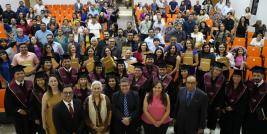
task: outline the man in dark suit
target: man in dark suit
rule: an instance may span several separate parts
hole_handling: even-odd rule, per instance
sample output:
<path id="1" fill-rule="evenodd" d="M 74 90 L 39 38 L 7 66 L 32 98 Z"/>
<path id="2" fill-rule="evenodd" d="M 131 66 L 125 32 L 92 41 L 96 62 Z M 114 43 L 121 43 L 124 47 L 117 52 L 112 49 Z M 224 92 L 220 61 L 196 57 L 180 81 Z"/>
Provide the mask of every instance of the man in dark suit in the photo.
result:
<path id="1" fill-rule="evenodd" d="M 56 105 L 55 106 L 53 109 L 53 119 L 57 133 L 60 134 L 73 134 L 73 133 L 77 134 L 81 134 L 82 132 L 81 127 L 82 129 L 83 121 L 83 111 L 81 102 L 79 100 L 73 99 L 73 91 L 71 86 L 66 86 L 61 93 L 63 100 Z"/>
<path id="2" fill-rule="evenodd" d="M 113 112 L 112 132 L 114 132 L 114 134 L 136 134 L 137 121 L 139 113 L 140 104 L 139 103 L 139 97 L 137 92 L 130 90 L 130 86 L 129 83 L 128 78 L 123 77 L 120 81 L 120 91 L 115 92 L 112 98 L 112 114 Z"/>
<path id="3" fill-rule="evenodd" d="M 204 132 L 206 116 L 207 116 L 208 98 L 206 94 L 201 90 L 196 87 L 197 84 L 195 76 L 188 76 L 186 80 L 186 87 L 181 87 L 177 99 L 175 117 L 176 121 L 175 128 L 176 134 L 203 134 Z"/>

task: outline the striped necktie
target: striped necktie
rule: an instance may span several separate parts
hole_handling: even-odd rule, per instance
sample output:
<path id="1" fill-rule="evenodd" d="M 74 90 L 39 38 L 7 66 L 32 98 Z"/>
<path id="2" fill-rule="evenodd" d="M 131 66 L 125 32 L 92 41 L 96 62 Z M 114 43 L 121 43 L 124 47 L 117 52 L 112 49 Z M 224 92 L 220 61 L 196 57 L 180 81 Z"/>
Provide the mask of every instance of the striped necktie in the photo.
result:
<path id="1" fill-rule="evenodd" d="M 128 105 L 127 100 L 127 95 L 124 95 L 124 102 L 123 100 L 124 108 L 124 115 L 125 117 L 129 117 Z"/>

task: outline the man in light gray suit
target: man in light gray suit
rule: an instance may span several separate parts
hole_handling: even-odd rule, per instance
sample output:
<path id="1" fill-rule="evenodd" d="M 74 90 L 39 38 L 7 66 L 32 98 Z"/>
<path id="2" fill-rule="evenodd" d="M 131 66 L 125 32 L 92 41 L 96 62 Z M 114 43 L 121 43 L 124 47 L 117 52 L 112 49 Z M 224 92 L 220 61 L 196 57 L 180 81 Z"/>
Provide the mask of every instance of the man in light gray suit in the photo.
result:
<path id="1" fill-rule="evenodd" d="M 77 1 L 74 6 L 75 6 L 75 10 L 76 14 L 77 12 L 81 12 L 83 9 L 83 4 L 79 1 L 81 0 L 77 0 Z"/>
<path id="2" fill-rule="evenodd" d="M 175 114 L 175 119 L 176 121 L 175 126 L 175 130 L 176 134 L 202 134 L 204 133 L 204 129 L 206 125 L 205 120 L 206 120 L 208 103 L 208 99 L 207 95 L 203 91 L 196 87 L 197 84 L 195 76 L 188 76 L 186 80 L 186 87 L 182 87 L 179 91 L 177 98 Z"/>

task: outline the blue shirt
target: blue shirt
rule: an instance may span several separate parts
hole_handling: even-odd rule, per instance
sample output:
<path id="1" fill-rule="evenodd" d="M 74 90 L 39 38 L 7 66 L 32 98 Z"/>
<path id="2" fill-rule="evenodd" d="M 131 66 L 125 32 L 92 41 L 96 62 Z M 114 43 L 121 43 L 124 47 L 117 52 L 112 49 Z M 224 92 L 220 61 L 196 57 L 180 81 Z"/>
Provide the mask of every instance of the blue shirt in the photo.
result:
<path id="1" fill-rule="evenodd" d="M 191 34 L 193 31 L 194 27 L 196 24 L 196 22 L 194 21 L 188 22 L 190 21 L 185 21 L 183 24 L 184 31 L 185 31 L 187 35 L 191 35 Z"/>
<path id="2" fill-rule="evenodd" d="M 38 30 L 35 34 L 35 36 L 39 42 L 43 45 L 46 45 L 44 44 L 48 43 L 47 37 L 45 37 L 49 34 L 53 34 L 50 30 L 46 30 L 44 33 L 42 30 Z"/>
<path id="3" fill-rule="evenodd" d="M 12 80 L 12 76 L 10 70 L 10 61 L 6 61 L 8 62 L 3 62 L 0 67 L 0 72 L 1 74 L 7 82 L 10 82 Z"/>
<path id="4" fill-rule="evenodd" d="M 17 16 L 21 11 L 25 17 L 28 12 L 29 14 L 29 9 L 25 6 L 21 6 L 19 8 L 18 6 L 17 12 Z"/>
<path id="5" fill-rule="evenodd" d="M 23 35 L 23 37 L 16 36 L 15 38 L 17 43 L 19 44 L 22 43 L 30 42 L 29 36 L 25 35 Z M 16 45 L 17 49 L 18 54 L 19 52 L 19 45 Z"/>

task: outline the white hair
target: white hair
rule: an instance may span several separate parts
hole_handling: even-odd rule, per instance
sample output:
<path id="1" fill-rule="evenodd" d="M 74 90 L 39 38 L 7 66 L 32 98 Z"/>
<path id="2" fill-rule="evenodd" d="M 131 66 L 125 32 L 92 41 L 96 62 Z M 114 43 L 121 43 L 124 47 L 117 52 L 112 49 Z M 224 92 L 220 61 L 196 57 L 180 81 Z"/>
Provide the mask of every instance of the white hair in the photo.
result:
<path id="1" fill-rule="evenodd" d="M 94 83 L 91 84 L 91 90 L 95 85 L 99 85 L 102 90 L 102 83 L 99 81 L 96 80 L 92 82 Z"/>
<path id="2" fill-rule="evenodd" d="M 94 40 L 98 41 L 99 40 L 95 37 L 92 37 L 90 41 L 92 42 Z"/>

